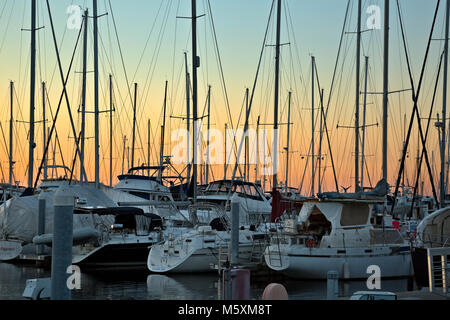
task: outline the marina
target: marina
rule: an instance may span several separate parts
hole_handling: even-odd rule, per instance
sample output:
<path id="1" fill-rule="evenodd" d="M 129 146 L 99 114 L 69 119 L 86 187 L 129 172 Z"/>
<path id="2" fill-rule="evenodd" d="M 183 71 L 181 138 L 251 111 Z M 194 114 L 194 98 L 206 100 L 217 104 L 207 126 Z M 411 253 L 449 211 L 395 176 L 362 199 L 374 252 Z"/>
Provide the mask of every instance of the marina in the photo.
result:
<path id="1" fill-rule="evenodd" d="M 427 1 L 426 5 L 420 0 L 324 0 L 330 8 L 325 14 L 316 2 L 284 0 L 259 1 L 167 0 L 139 3 L 110 0 L 57 1 L 45 0 L 0 0 L 0 61 L 0 79 L 7 87 L 0 86 L 0 104 L 5 112 L 0 115 L 0 192 L 0 300 L 22 300 L 254 301 L 436 300 L 450 300 L 450 142 L 447 109 L 448 56 L 450 33 L 450 0 Z M 328 32 L 317 26 L 319 20 L 328 27 Z M 419 25 L 409 25 L 422 13 Z M 183 314 L 191 314 L 186 303 Z"/>

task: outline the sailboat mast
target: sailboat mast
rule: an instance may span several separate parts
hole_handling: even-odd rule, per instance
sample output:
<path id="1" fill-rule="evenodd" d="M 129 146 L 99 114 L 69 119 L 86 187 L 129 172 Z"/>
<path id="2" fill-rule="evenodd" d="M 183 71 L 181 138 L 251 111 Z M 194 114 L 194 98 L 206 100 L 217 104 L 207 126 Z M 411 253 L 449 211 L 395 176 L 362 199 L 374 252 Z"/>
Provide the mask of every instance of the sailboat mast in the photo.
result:
<path id="1" fill-rule="evenodd" d="M 388 125 L 388 111 L 389 79 L 388 75 L 389 69 L 389 0 L 385 0 L 385 11 L 384 44 L 384 55 L 383 78 L 383 135 L 382 158 L 382 164 L 383 178 L 387 181 L 388 171 L 387 164 Z"/>
<path id="2" fill-rule="evenodd" d="M 193 121 L 194 125 L 193 130 L 193 168 L 192 172 L 193 194 L 194 204 L 197 200 L 197 140 L 198 128 L 197 103 L 198 105 L 197 96 L 197 70 L 200 66 L 199 58 L 197 55 L 197 19 L 196 4 L 196 0 L 191 0 L 192 12 L 192 56 L 193 62 L 192 66 L 193 70 Z"/>
<path id="3" fill-rule="evenodd" d="M 147 164 L 149 168 L 151 164 L 151 121 L 152 120 L 148 119 L 148 135 L 147 140 L 148 138 L 147 153 Z M 148 176 L 150 176 L 150 168 L 148 171 Z"/>
<path id="4" fill-rule="evenodd" d="M 124 173 L 125 160 L 126 144 L 126 136 L 123 136 L 123 142 L 122 159 L 122 176 Z"/>
<path id="5" fill-rule="evenodd" d="M 9 182 L 12 186 L 13 182 L 13 123 L 14 119 L 13 108 L 13 101 L 14 83 L 12 80 L 10 83 L 10 125 L 9 146 Z"/>
<path id="6" fill-rule="evenodd" d="M 315 90 L 314 86 L 315 82 L 315 58 L 313 55 L 312 60 L 312 105 L 311 109 L 312 113 L 312 131 L 311 148 L 312 152 L 311 161 L 312 174 L 311 191 L 311 196 L 313 196 L 314 198 L 315 192 L 315 120 L 314 113 L 315 103 L 314 94 Z"/>
<path id="7" fill-rule="evenodd" d="M 318 166 L 318 194 L 322 193 L 322 151 L 323 131 L 323 115 L 321 111 L 320 112 L 319 111 L 320 115 L 319 136 L 319 145 Z M 323 103 L 324 91 L 322 88 L 320 97 L 321 103 L 321 107 Z"/>
<path id="8" fill-rule="evenodd" d="M 278 0 L 277 13 L 277 27 L 276 34 L 275 73 L 275 92 L 274 96 L 275 100 L 274 107 L 274 131 L 273 140 L 274 138 L 273 147 L 273 189 L 277 188 L 278 184 L 277 170 L 278 168 L 278 120 L 279 92 L 279 85 L 280 75 L 279 77 L 280 69 L 280 49 L 281 27 L 281 9 L 282 1 Z"/>
<path id="9" fill-rule="evenodd" d="M 29 148 L 28 187 L 31 188 L 33 187 L 33 176 L 34 160 L 35 136 L 35 119 L 34 115 L 35 107 L 35 91 L 36 69 L 36 0 L 31 0 L 31 61 L 30 84 L 30 121 L 29 144 Z"/>
<path id="10" fill-rule="evenodd" d="M 100 149 L 99 140 L 99 76 L 98 53 L 98 19 L 97 0 L 93 0 L 93 20 L 94 42 L 94 104 L 95 126 L 95 184 L 96 188 L 99 188 L 100 181 L 99 174 L 99 147 Z"/>
<path id="11" fill-rule="evenodd" d="M 113 87 L 112 76 L 110 73 L 109 77 L 110 93 L 110 111 L 109 109 L 110 115 L 110 164 L 110 187 L 112 187 L 112 179 L 113 155 L 113 106 Z"/>
<path id="12" fill-rule="evenodd" d="M 249 179 L 249 173 L 248 175 L 249 169 L 248 171 L 249 163 L 249 142 L 248 131 L 246 132 L 244 132 L 245 138 L 245 157 L 244 176 L 244 181 L 248 181 Z M 248 114 L 249 104 L 249 90 L 247 87 L 245 96 L 246 98 L 246 122 L 248 125 L 249 118 L 248 120 L 249 112 Z"/>
<path id="13" fill-rule="evenodd" d="M 365 145 L 366 123 L 366 118 L 367 102 L 368 76 L 369 58 L 367 55 L 365 58 L 365 83 L 364 96 L 363 115 L 362 136 L 362 142 L 361 163 L 361 187 L 363 190 L 364 186 L 364 172 L 365 150 Z"/>
<path id="14" fill-rule="evenodd" d="M 84 28 L 83 51 L 83 63 L 82 86 L 82 105 L 81 128 L 81 140 L 80 163 L 80 182 L 83 182 L 84 178 L 83 174 L 84 168 L 85 141 L 85 129 L 86 107 L 86 97 L 87 75 L 87 53 L 88 21 L 88 9 L 86 9 L 84 15 L 85 15 L 84 22 Z"/>
<path id="15" fill-rule="evenodd" d="M 258 173 L 259 168 L 260 152 L 260 148 L 259 150 L 260 144 L 259 134 L 260 124 L 260 116 L 258 116 L 257 123 L 256 136 L 257 134 L 256 145 L 257 150 L 256 153 L 256 157 L 255 176 L 255 183 L 258 183 L 258 179 L 259 171 Z"/>
<path id="16" fill-rule="evenodd" d="M 47 135 L 46 124 L 46 86 L 45 82 L 42 82 L 42 96 L 43 116 L 43 150 L 45 150 L 47 140 L 46 133 Z M 43 169 L 43 180 L 47 180 L 48 175 L 47 174 L 47 156 L 48 155 L 44 154 Z"/>
<path id="17" fill-rule="evenodd" d="M 356 53 L 356 96 L 355 127 L 355 192 L 358 192 L 360 188 L 359 173 L 359 144 L 360 118 L 359 120 L 360 114 L 360 74 L 361 42 L 361 22 L 362 0 L 358 0 L 358 21 Z"/>
<path id="18" fill-rule="evenodd" d="M 167 95 L 168 81 L 166 81 L 165 84 L 165 88 L 164 105 L 163 120 L 163 124 L 161 128 L 161 137 L 160 156 L 160 163 L 159 180 L 162 181 L 162 174 L 163 170 L 162 168 L 164 161 L 164 153 L 165 135 L 166 119 L 167 99 Z"/>
<path id="19" fill-rule="evenodd" d="M 191 120 L 190 115 L 191 111 L 190 110 L 190 76 L 188 68 L 188 63 L 187 54 L 186 52 L 184 53 L 185 59 L 185 67 L 186 71 L 185 74 L 186 80 L 185 78 L 186 84 L 186 119 L 187 141 L 186 157 L 187 167 L 187 185 L 189 185 L 190 180 L 191 176 L 190 149 L 190 124 Z"/>
<path id="20" fill-rule="evenodd" d="M 205 180 L 206 184 L 209 184 L 209 178 L 210 158 L 210 131 L 211 105 L 211 86 L 208 86 L 208 114 L 207 133 L 207 142 L 206 161 L 206 167 L 205 171 L 206 176 Z"/>
<path id="21" fill-rule="evenodd" d="M 133 120 L 132 139 L 132 143 L 131 162 L 131 168 L 135 167 L 134 166 L 135 146 L 136 125 L 136 119 L 137 99 L 137 95 L 138 85 L 139 84 L 135 83 L 134 97 L 133 112 Z"/>
<path id="22" fill-rule="evenodd" d="M 446 0 L 446 11 L 445 34 L 444 57 L 444 68 L 443 91 L 443 96 L 442 119 L 442 138 L 441 145 L 442 143 L 441 152 L 441 163 L 440 186 L 440 199 L 441 207 L 445 206 L 446 189 L 445 178 L 446 156 L 445 157 L 446 149 L 446 134 L 447 110 L 446 112 L 447 104 L 447 92 L 448 70 L 448 65 L 449 33 L 450 11 L 450 0 Z"/>
<path id="23" fill-rule="evenodd" d="M 287 137 L 286 156 L 286 167 L 285 182 L 286 192 L 288 191 L 289 181 L 289 165 L 290 145 L 290 129 L 291 125 L 290 121 L 291 117 L 291 100 L 292 92 L 289 92 L 288 103 L 288 116 L 287 133 Z"/>
<path id="24" fill-rule="evenodd" d="M 224 151 L 225 149 L 224 156 L 224 180 L 226 180 L 227 176 L 227 165 L 228 157 L 227 140 L 227 136 L 228 126 L 229 125 L 225 124 L 224 145 Z"/>

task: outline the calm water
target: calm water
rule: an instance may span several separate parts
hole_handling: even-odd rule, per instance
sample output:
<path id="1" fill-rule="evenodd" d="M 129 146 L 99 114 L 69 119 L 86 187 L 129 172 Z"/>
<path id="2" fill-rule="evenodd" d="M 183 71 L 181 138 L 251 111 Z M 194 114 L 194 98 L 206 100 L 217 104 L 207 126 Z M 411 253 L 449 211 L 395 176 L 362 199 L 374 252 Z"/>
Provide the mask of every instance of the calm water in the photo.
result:
<path id="1" fill-rule="evenodd" d="M 218 277 L 215 273 L 198 275 L 173 275 L 169 276 L 150 274 L 144 269 L 115 272 L 102 270 L 83 272 L 81 278 L 81 290 L 72 291 L 72 299 L 77 300 L 218 300 L 218 294 L 217 286 Z M 21 300 L 27 279 L 43 278 L 50 277 L 50 270 L 37 268 L 32 265 L 23 265 L 0 263 L 0 300 Z M 326 299 L 327 290 L 326 281 L 307 281 L 279 280 L 275 282 L 281 283 L 285 286 L 291 300 L 317 300 Z M 404 292 L 412 289 L 411 282 L 406 279 L 382 280 L 382 290 L 394 292 Z M 340 296 L 349 296 L 354 292 L 360 290 L 367 290 L 365 282 L 349 282 L 340 284 Z M 251 299 L 259 300 L 266 286 L 273 281 L 269 279 L 260 279 L 256 282 L 253 282 L 251 288 Z"/>

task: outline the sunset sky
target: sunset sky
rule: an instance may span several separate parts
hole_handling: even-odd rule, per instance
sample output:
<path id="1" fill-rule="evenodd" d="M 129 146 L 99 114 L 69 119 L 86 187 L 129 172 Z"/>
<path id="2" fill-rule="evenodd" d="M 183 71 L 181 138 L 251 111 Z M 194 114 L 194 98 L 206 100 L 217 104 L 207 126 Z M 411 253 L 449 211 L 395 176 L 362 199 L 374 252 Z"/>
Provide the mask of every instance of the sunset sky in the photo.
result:
<path id="1" fill-rule="evenodd" d="M 132 102 L 134 83 L 138 84 L 136 159 L 135 165 L 147 163 L 147 122 L 151 121 L 151 164 L 158 164 L 165 82 L 168 81 L 167 120 L 165 154 L 170 155 L 177 142 L 170 140 L 173 131 L 186 127 L 186 122 L 175 118 L 186 114 L 184 52 L 188 54 L 189 70 L 192 71 L 191 20 L 176 18 L 191 16 L 191 0 L 99 0 L 99 14 L 109 13 L 99 19 L 100 63 L 100 110 L 109 110 L 109 74 L 113 75 L 115 113 L 113 117 L 113 183 L 117 182 L 116 176 L 122 173 L 124 135 L 129 148 L 132 132 Z M 283 0 L 281 41 L 284 45 L 281 50 L 280 123 L 287 123 L 287 92 L 292 91 L 291 148 L 289 185 L 308 195 L 311 191 L 311 56 L 315 57 L 321 85 L 325 93 L 325 105 L 329 105 L 327 124 L 340 188 L 354 185 L 354 131 L 336 126 L 354 126 L 357 0 L 351 0 L 332 98 L 328 100 L 348 0 Z M 198 53 L 200 57 L 198 114 L 204 115 L 208 85 L 212 85 L 211 122 L 213 128 L 223 131 L 226 124 L 237 126 L 243 128 L 245 118 L 242 112 L 246 87 L 252 90 L 271 6 L 273 0 L 197 0 L 197 15 L 206 15 L 198 19 Z M 30 32 L 21 29 L 30 29 L 30 0 L 0 0 L 0 97 L 2 134 L 0 140 L 1 179 L 8 181 L 8 163 L 10 103 L 9 90 L 10 80 L 15 83 L 14 118 L 21 121 L 29 121 L 30 55 Z M 38 0 L 38 27 L 44 26 L 37 34 L 36 120 L 42 120 L 41 81 L 47 82 L 50 107 L 55 114 L 62 88 L 57 65 L 46 1 Z M 417 88 L 437 1 L 433 0 L 399 0 L 415 84 Z M 251 112 L 250 127 L 255 129 L 258 115 L 265 124 L 273 124 L 274 87 L 275 17 L 272 16 Z M 411 91 L 390 95 L 388 160 L 388 182 L 395 186 L 405 132 L 412 113 Z M 371 125 L 366 131 L 364 186 L 374 186 L 381 177 L 382 107 L 381 95 L 368 95 L 367 124 Z M 67 72 L 79 30 L 67 28 L 68 7 L 75 4 L 92 11 L 92 1 L 49 0 L 64 71 Z M 402 41 L 396 1 L 391 0 L 390 65 L 390 91 L 411 89 Z M 364 90 L 364 56 L 370 56 L 368 92 L 382 92 L 383 33 L 382 29 L 362 33 L 361 90 Z M 428 119 L 443 41 L 433 40 L 419 101 L 420 116 Z M 14 141 L 15 179 L 25 186 L 27 182 L 28 146 L 28 124 L 15 122 Z M 78 45 L 67 88 L 77 133 L 82 125 L 79 110 L 81 99 L 82 43 Z M 65 165 L 71 167 L 74 155 L 74 142 L 66 105 L 63 100 L 57 130 Z M 109 114 L 103 112 L 100 116 L 100 175 L 103 183 L 109 184 Z M 86 169 L 90 181 L 94 179 L 94 115 L 87 114 Z M 438 134 L 432 119 L 427 144 L 436 186 L 440 169 Z M 406 167 L 405 184 L 414 185 L 418 136 L 417 121 L 413 129 Z M 94 105 L 92 19 L 89 19 L 87 108 L 92 112 Z M 335 187 L 327 141 L 323 136 L 322 191 L 334 191 Z M 42 158 L 43 144 L 43 123 L 36 123 L 35 174 Z M 362 29 L 367 30 L 368 6 L 375 5 L 381 9 L 381 22 L 383 27 L 384 0 L 363 0 Z M 445 1 L 441 1 L 433 39 L 444 39 L 444 13 Z M 442 72 L 432 117 L 442 113 Z M 213 19 L 228 99 L 225 97 L 212 29 Z M 285 151 L 280 153 L 279 180 L 285 181 Z M 319 151 L 319 110 L 315 109 L 316 156 Z M 223 178 L 223 165 L 216 165 L 212 168 L 215 179 Z M 281 125 L 281 151 L 286 145 L 286 126 Z M 424 193 L 431 193 L 428 175 L 423 174 Z M 62 164 L 61 154 L 57 148 L 55 163 Z M 255 180 L 255 167 L 252 165 L 250 179 Z M 318 108 L 319 96 L 316 83 L 315 101 Z M 268 176 L 265 185 L 268 191 L 272 179 Z M 48 116 L 47 128 L 51 126 L 53 120 Z M 79 178 L 79 162 L 74 171 Z M 427 119 L 421 121 L 425 131 Z M 129 166 L 125 155 L 125 172 Z M 361 95 L 361 125 L 363 111 Z M 184 166 L 176 166 L 181 172 Z"/>

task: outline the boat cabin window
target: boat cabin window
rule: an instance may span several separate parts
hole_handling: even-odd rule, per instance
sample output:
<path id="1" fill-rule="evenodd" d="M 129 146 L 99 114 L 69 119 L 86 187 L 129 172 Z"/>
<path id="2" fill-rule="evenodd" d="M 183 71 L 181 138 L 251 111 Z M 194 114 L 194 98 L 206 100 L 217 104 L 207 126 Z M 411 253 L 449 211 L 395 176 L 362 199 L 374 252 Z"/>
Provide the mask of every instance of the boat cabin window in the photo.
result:
<path id="1" fill-rule="evenodd" d="M 255 186 L 251 184 L 246 184 L 236 180 L 233 184 L 232 192 L 236 192 L 243 197 L 261 201 L 263 200 L 260 194 Z M 229 192 L 231 185 L 231 181 L 221 181 L 212 183 L 207 187 L 206 191 L 207 193 L 218 192 Z"/>
<path id="2" fill-rule="evenodd" d="M 141 198 L 143 199 L 150 200 L 150 196 L 149 193 L 133 191 L 129 191 L 130 194 Z"/>
<path id="3" fill-rule="evenodd" d="M 209 192 L 228 192 L 230 188 L 231 184 L 229 181 L 219 181 L 221 182 L 216 182 L 212 183 L 207 187 L 206 191 Z"/>
<path id="4" fill-rule="evenodd" d="M 324 214 L 316 207 L 315 206 L 311 214 L 308 219 L 308 224 L 307 231 L 311 233 L 314 233 L 320 236 L 323 236 L 330 233 L 331 231 L 331 226 L 332 228 L 331 222 L 327 220 Z"/>
<path id="5" fill-rule="evenodd" d="M 347 226 L 364 225 L 368 223 L 370 212 L 370 208 L 368 204 L 357 204 L 354 203 L 350 204 L 344 204 L 342 210 L 340 222 L 341 226 Z"/>

